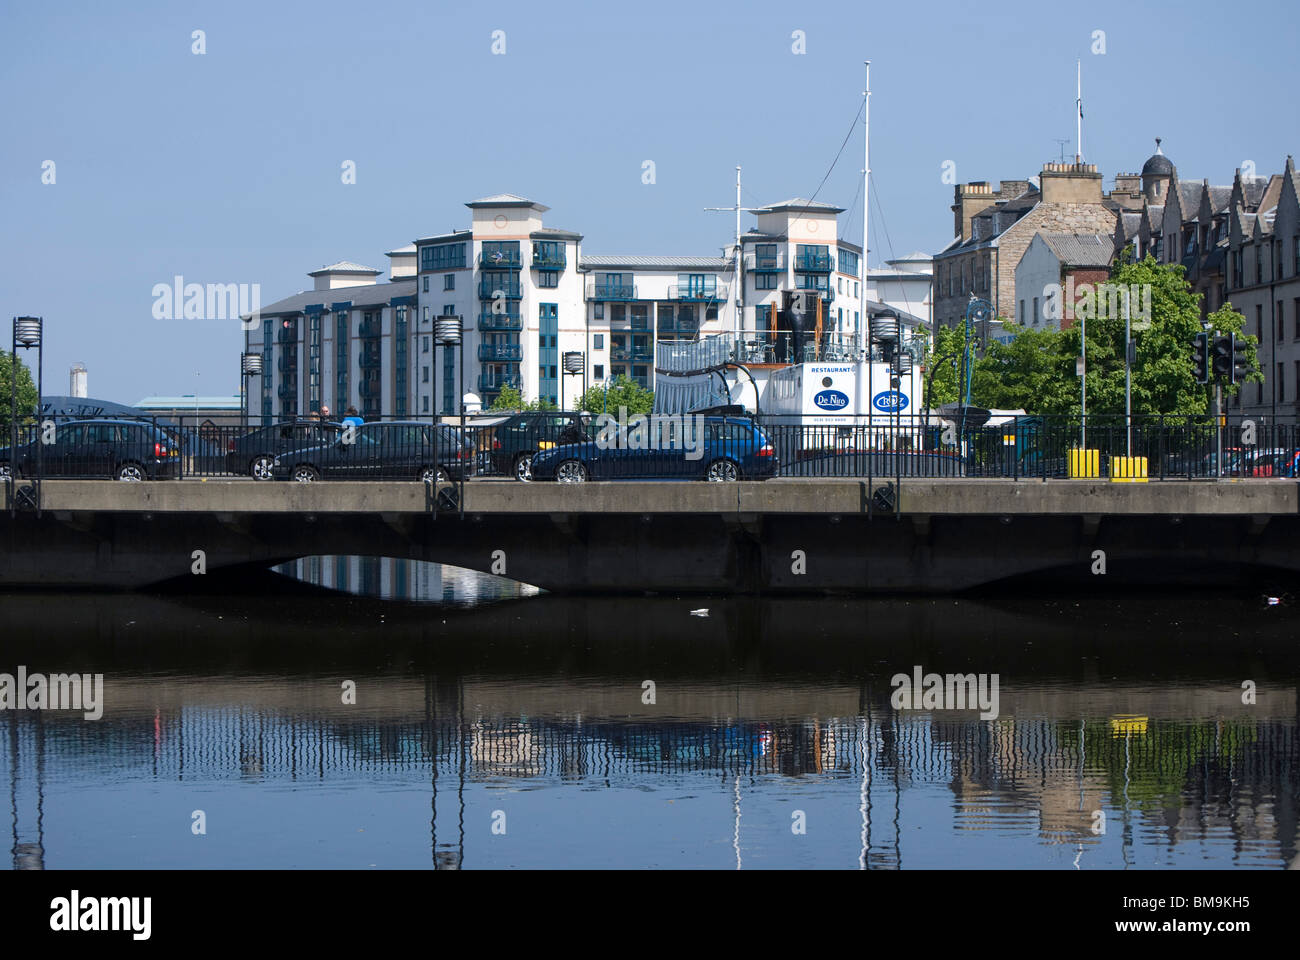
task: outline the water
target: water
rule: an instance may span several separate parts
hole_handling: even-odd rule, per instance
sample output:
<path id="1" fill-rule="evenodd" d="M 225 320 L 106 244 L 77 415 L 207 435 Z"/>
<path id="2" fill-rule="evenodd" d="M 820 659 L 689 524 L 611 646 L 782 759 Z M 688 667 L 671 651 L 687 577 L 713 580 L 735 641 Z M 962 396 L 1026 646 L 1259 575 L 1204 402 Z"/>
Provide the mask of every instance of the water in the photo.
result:
<path id="1" fill-rule="evenodd" d="M 69 712 L 0 712 L 0 792 L 7 801 L 14 867 L 709 867 L 812 867 L 1279 868 L 1297 865 L 1300 758 L 1296 727 L 1300 648 L 1297 608 L 1250 593 L 888 600 L 675 598 L 562 599 L 489 579 L 381 564 L 334 581 L 389 596 L 437 596 L 437 605 L 325 592 L 274 578 L 199 595 L 4 594 L 0 671 L 104 673 L 104 715 L 96 722 Z M 894 675 L 923 672 L 998 674 L 997 719 L 981 720 L 974 710 L 895 710 Z M 305 562 L 309 580 L 342 567 Z M 344 704 L 344 681 L 355 682 L 355 704 Z M 1242 703 L 1244 682 L 1254 683 L 1254 703 Z"/>

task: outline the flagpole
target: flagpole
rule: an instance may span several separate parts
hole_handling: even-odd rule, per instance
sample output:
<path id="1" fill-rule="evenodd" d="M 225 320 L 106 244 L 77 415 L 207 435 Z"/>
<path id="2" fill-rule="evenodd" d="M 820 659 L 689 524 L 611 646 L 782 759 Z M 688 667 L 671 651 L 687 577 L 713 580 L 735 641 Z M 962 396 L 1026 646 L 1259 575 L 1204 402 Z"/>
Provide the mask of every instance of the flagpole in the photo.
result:
<path id="1" fill-rule="evenodd" d="M 1077 76 L 1077 97 L 1076 101 L 1077 113 L 1076 122 L 1077 126 L 1076 137 L 1076 165 L 1082 162 L 1082 138 L 1081 126 L 1082 118 L 1081 95 L 1081 60 L 1076 60 Z"/>

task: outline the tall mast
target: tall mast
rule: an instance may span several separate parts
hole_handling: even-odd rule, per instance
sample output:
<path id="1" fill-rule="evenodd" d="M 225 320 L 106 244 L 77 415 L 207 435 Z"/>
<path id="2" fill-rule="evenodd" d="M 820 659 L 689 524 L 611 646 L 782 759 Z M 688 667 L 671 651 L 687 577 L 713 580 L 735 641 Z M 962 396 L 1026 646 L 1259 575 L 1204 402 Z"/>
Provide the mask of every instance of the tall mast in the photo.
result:
<path id="1" fill-rule="evenodd" d="M 867 349 L 870 350 L 869 335 L 869 324 L 867 312 L 867 288 L 869 265 L 868 232 L 869 218 L 869 182 L 870 172 L 869 147 L 870 61 L 864 61 L 866 72 L 866 80 L 864 92 L 864 156 L 863 179 L 863 242 L 862 247 L 859 321 L 856 332 L 860 335 L 867 334 Z"/>
<path id="2" fill-rule="evenodd" d="M 1077 165 L 1082 162 L 1082 138 L 1081 127 L 1083 118 L 1081 100 L 1081 61 L 1077 59 L 1076 64 L 1077 72 L 1076 127 L 1076 154 L 1075 161 Z"/>
<path id="3" fill-rule="evenodd" d="M 738 341 L 743 325 L 741 320 L 742 306 L 741 261 L 741 166 L 737 164 L 736 171 L 735 228 L 735 261 L 733 273 L 733 282 L 735 289 L 735 313 L 733 321 L 735 335 Z"/>

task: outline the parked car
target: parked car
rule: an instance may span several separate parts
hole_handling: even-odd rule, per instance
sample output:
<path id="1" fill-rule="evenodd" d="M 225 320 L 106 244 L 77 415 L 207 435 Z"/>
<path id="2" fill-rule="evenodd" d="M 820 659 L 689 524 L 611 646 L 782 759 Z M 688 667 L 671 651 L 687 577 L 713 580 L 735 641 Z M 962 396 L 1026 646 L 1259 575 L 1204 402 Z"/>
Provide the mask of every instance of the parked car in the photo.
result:
<path id="1" fill-rule="evenodd" d="M 1242 474 L 1253 477 L 1294 477 L 1297 451 L 1283 448 L 1274 448 L 1247 455 L 1243 462 Z"/>
<path id="2" fill-rule="evenodd" d="M 427 482 L 466 479 L 474 474 L 474 445 L 450 425 L 415 421 L 367 422 L 356 428 L 350 443 L 345 432 L 330 441 L 279 454 L 272 463 L 272 473 L 275 479 L 308 482 L 326 479 L 414 480 Z"/>
<path id="3" fill-rule="evenodd" d="M 589 416 L 577 413 L 555 412 L 524 412 L 512 416 L 496 426 L 492 436 L 490 461 L 493 472 L 525 481 L 533 479 L 531 468 L 536 453 L 563 444 L 591 440 Z"/>
<path id="4" fill-rule="evenodd" d="M 35 475 L 39 453 L 41 476 L 55 478 L 114 478 L 124 481 L 136 481 L 179 478 L 180 472 L 180 452 L 175 442 L 163 430 L 151 423 L 140 421 L 97 419 L 56 424 L 52 443 L 42 444 L 40 436 L 13 449 L 0 449 L 0 477 Z"/>
<path id="5" fill-rule="evenodd" d="M 561 445 L 535 453 L 531 463 L 533 479 L 565 482 L 620 479 L 697 479 L 718 482 L 767 479 L 779 473 L 779 462 L 772 443 L 753 421 L 743 418 L 706 417 L 703 421 L 703 439 L 694 457 L 681 442 L 668 449 L 638 450 L 608 446 L 592 440 Z"/>
<path id="6" fill-rule="evenodd" d="M 342 428 L 340 423 L 315 419 L 298 419 L 261 427 L 228 442 L 225 457 L 226 472 L 238 475 L 248 475 L 257 480 L 273 480 L 272 466 L 276 457 L 291 451 L 332 442 L 337 438 Z"/>

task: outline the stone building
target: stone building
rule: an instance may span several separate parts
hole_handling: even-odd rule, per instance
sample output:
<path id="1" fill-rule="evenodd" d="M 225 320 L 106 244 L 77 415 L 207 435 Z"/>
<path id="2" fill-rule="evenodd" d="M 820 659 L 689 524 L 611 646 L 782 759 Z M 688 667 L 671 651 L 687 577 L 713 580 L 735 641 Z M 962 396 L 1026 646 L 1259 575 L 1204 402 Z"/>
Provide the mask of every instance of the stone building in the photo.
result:
<path id="1" fill-rule="evenodd" d="M 997 317 L 1013 318 L 1015 311 L 1015 270 L 1036 233 L 1114 235 L 1120 210 L 1135 203 L 1133 188 L 1137 184 L 1133 175 L 1122 175 L 1119 199 L 1103 192 L 1102 177 L 1095 165 L 1082 163 L 1047 163 L 1036 180 L 1002 181 L 996 192 L 986 181 L 959 185 L 955 189 L 953 241 L 934 257 L 934 320 L 937 325 L 960 325 L 972 296 L 990 301 Z"/>

